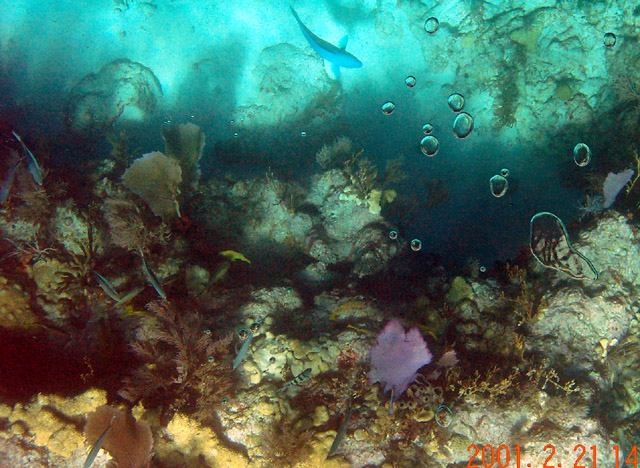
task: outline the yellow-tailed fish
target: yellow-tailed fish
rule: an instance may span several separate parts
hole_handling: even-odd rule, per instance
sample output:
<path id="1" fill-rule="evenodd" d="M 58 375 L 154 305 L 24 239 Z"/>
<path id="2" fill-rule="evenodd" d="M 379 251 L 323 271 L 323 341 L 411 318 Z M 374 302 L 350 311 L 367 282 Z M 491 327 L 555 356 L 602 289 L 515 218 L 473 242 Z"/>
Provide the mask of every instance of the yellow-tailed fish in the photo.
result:
<path id="1" fill-rule="evenodd" d="M 349 324 L 347 327 L 352 329 L 361 333 L 364 333 L 373 336 L 377 336 L 377 333 L 374 332 L 366 329 L 354 326 Z"/>
<path id="2" fill-rule="evenodd" d="M 251 261 L 246 258 L 242 253 L 232 250 L 226 250 L 218 253 L 220 255 L 234 262 L 238 260 L 243 261 L 251 265 Z"/>

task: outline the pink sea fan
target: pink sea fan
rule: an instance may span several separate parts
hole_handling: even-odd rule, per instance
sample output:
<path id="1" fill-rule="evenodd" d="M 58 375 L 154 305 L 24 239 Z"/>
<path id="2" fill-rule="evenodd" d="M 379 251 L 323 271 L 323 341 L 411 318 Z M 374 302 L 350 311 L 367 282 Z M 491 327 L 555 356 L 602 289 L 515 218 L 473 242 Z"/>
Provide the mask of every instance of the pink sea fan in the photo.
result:
<path id="1" fill-rule="evenodd" d="M 378 336 L 377 343 L 370 349 L 370 358 L 374 368 L 369 374 L 369 380 L 372 385 L 378 382 L 384 385 L 384 392 L 392 390 L 392 402 L 400 396 L 414 380 L 417 375 L 417 370 L 432 361 L 432 356 L 418 329 L 414 327 L 405 333 L 404 328 L 398 320 L 394 319 L 389 322 Z"/>

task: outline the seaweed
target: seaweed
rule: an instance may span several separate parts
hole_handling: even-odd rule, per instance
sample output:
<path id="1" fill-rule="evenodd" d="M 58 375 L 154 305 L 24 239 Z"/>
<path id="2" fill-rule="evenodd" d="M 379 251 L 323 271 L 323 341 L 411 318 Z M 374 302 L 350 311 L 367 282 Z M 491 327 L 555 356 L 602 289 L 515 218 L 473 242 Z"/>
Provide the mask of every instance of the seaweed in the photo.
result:
<path id="1" fill-rule="evenodd" d="M 288 419 L 284 417 L 267 428 L 261 435 L 263 450 L 268 466 L 291 467 L 308 458 L 312 452 L 310 444 L 313 437 L 312 431 L 304 425 L 304 421 L 299 421 Z"/>
<path id="2" fill-rule="evenodd" d="M 133 403 L 143 401 L 146 407 L 162 407 L 164 416 L 169 416 L 179 410 L 203 420 L 208 420 L 208 414 L 229 395 L 233 387 L 233 374 L 230 364 L 224 359 L 228 354 L 233 335 L 229 334 L 212 339 L 212 332 L 204 327 L 202 316 L 196 313 L 179 314 L 176 308 L 166 301 L 157 301 L 147 304 L 146 309 L 154 315 L 150 326 L 144 328 L 144 337 L 131 345 L 143 364 L 124 380 L 124 388 L 119 392 L 120 396 Z"/>

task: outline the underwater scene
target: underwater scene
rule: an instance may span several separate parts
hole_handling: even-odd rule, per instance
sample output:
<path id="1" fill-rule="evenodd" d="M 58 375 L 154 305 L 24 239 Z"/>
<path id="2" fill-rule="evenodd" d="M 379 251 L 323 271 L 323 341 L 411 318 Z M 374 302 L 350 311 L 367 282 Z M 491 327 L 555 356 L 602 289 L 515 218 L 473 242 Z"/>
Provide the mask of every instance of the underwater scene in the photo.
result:
<path id="1" fill-rule="evenodd" d="M 640 426 L 640 4 L 627 0 L 322 0 L 123 0 L 69 1 L 17 0 L 3 3 L 0 28 L 0 468 L 315 468 L 639 468 Z"/>

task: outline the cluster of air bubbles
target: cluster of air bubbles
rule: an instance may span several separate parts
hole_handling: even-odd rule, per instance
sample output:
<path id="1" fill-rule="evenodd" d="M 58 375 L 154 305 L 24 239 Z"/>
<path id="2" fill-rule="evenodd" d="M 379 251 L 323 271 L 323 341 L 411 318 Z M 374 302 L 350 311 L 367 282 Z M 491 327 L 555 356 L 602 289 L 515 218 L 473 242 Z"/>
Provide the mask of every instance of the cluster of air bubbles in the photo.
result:
<path id="1" fill-rule="evenodd" d="M 611 32 L 607 32 L 603 37 L 603 41 L 604 45 L 608 48 L 612 48 L 616 43 L 616 38 L 615 34 Z"/>
<path id="2" fill-rule="evenodd" d="M 422 242 L 418 239 L 413 239 L 410 244 L 411 249 L 416 252 L 421 250 L 422 246 Z"/>
<path id="3" fill-rule="evenodd" d="M 579 143 L 574 146 L 573 152 L 573 159 L 576 165 L 583 167 L 588 165 L 591 160 L 591 151 L 589 147 L 584 143 Z"/>
<path id="4" fill-rule="evenodd" d="M 391 240 L 396 240 L 398 237 L 398 232 L 394 230 L 390 230 L 388 235 Z"/>
<path id="5" fill-rule="evenodd" d="M 425 124 L 424 124 L 422 129 L 424 134 L 427 135 L 431 134 L 433 130 L 433 126 L 431 124 L 427 123 Z"/>
<path id="6" fill-rule="evenodd" d="M 415 76 L 411 75 L 410 75 L 405 78 L 405 84 L 410 88 L 411 88 L 415 87 L 416 83 L 416 79 Z"/>
<path id="7" fill-rule="evenodd" d="M 459 93 L 452 93 L 448 98 L 447 102 L 450 108 L 455 112 L 459 112 L 464 108 L 465 100 L 463 96 Z"/>
<path id="8" fill-rule="evenodd" d="M 437 138 L 431 135 L 427 135 L 421 140 L 420 147 L 423 154 L 429 157 L 433 157 L 438 152 L 439 148 L 439 142 Z"/>
<path id="9" fill-rule="evenodd" d="M 383 114 L 388 115 L 392 114 L 396 108 L 395 104 L 391 101 L 387 101 L 382 105 L 381 109 L 383 113 Z"/>
<path id="10" fill-rule="evenodd" d="M 490 180 L 490 190 L 493 196 L 497 198 L 503 197 L 507 193 L 508 187 L 508 181 L 504 176 L 500 175 L 494 175 Z"/>
<path id="11" fill-rule="evenodd" d="M 460 112 L 457 116 L 453 124 L 453 131 L 454 135 L 458 138 L 463 139 L 469 136 L 472 131 L 474 127 L 474 120 L 472 116 L 465 112 Z"/>
<path id="12" fill-rule="evenodd" d="M 508 177 L 510 172 L 509 169 L 505 168 L 503 168 L 502 170 L 501 168 L 500 175 L 503 177 Z"/>
<path id="13" fill-rule="evenodd" d="M 439 26 L 439 22 L 437 18 L 433 17 L 429 17 L 429 18 L 425 20 L 424 27 L 425 31 L 430 34 L 433 34 L 438 30 Z"/>

